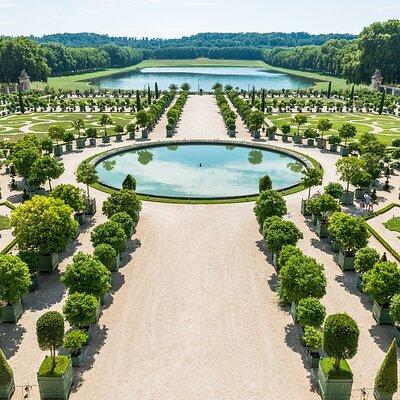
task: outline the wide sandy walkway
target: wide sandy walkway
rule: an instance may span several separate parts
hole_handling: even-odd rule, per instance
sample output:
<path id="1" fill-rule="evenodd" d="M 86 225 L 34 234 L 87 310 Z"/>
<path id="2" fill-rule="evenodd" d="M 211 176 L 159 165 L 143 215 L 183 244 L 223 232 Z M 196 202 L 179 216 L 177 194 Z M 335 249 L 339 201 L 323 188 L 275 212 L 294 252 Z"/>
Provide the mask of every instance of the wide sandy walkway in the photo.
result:
<path id="1" fill-rule="evenodd" d="M 313 391 L 314 374 L 306 367 L 305 350 L 300 344 L 300 331 L 293 323 L 287 309 L 278 306 L 276 291 L 277 276 L 265 253 L 261 235 L 252 211 L 253 203 L 204 206 L 192 206 L 144 202 L 138 229 L 123 260 L 125 265 L 115 277 L 112 295 L 107 302 L 82 367 L 78 371 L 76 384 L 70 399 L 85 400 L 131 399 L 150 400 L 234 399 L 294 399 L 299 400 L 318 399 L 319 395 Z M 334 262 L 327 243 L 319 240 L 300 213 L 299 204 L 304 192 L 286 197 L 289 208 L 289 217 L 305 233 L 299 247 L 325 265 L 329 291 L 323 300 L 329 313 L 346 311 L 357 320 L 361 331 L 360 347 L 357 356 L 350 362 L 355 374 L 354 389 L 373 386 L 374 376 L 388 346 L 392 328 L 376 326 L 372 317 L 370 301 L 355 290 L 355 273 L 343 273 Z M 37 368 L 44 355 L 35 344 L 35 320 L 48 309 L 60 309 L 66 292 L 58 280 L 58 275 L 42 278 L 42 289 L 26 297 L 25 306 L 26 310 L 18 325 L 0 326 L 1 339 L 15 373 L 17 384 L 34 383 Z M 175 138 L 226 137 L 225 128 L 212 96 L 190 96 Z M 61 271 L 68 264 L 75 248 L 91 251 L 89 239 L 91 227 L 105 219 L 100 212 L 65 253 Z M 75 182 L 74 171 L 82 159 L 99 152 L 99 147 L 64 156 L 66 170 L 59 182 Z M 337 180 L 333 168 L 337 155 L 294 146 L 297 150 L 309 154 L 321 162 L 326 172 L 325 181 Z M 104 193 L 94 191 L 99 205 L 107 197 Z M 248 132 L 238 131 L 238 139 L 250 140 Z M 31 399 L 37 399 L 37 389 L 33 388 Z M 376 241 L 371 241 L 379 250 L 384 251 Z M 354 399 L 359 399 L 359 392 L 355 390 Z M 19 400 L 21 390 L 13 397 Z M 292 143 L 283 146 L 293 148 Z"/>

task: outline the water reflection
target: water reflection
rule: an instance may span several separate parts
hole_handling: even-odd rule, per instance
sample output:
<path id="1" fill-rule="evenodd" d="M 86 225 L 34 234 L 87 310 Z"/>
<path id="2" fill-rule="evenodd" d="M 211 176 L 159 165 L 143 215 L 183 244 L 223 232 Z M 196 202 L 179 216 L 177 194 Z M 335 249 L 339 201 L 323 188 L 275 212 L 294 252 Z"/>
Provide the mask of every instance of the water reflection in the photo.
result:
<path id="1" fill-rule="evenodd" d="M 249 153 L 248 160 L 250 163 L 250 164 L 254 165 L 261 164 L 263 160 L 263 155 L 261 151 L 262 150 L 251 150 Z"/>
<path id="2" fill-rule="evenodd" d="M 293 162 L 287 163 L 287 167 L 292 171 L 294 172 L 301 173 L 304 167 L 302 163 L 297 161 L 295 162 Z"/>
<path id="3" fill-rule="evenodd" d="M 148 150 L 139 150 L 137 154 L 138 154 L 138 162 L 142 164 L 143 165 L 148 165 L 152 160 L 153 162 L 153 153 Z"/>
<path id="4" fill-rule="evenodd" d="M 103 167 L 106 171 L 110 171 L 113 170 L 116 164 L 116 160 L 105 160 L 103 163 Z"/>

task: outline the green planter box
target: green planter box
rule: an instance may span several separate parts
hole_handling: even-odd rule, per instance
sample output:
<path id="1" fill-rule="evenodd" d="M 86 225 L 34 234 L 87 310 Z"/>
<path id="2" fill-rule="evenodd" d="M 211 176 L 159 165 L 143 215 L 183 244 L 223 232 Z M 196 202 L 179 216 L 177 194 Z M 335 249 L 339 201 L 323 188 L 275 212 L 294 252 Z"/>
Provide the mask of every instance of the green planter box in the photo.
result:
<path id="1" fill-rule="evenodd" d="M 84 138 L 77 138 L 76 141 L 76 145 L 77 149 L 82 149 L 86 147 L 86 139 Z"/>
<path id="2" fill-rule="evenodd" d="M 396 341 L 398 347 L 400 347 L 400 327 L 398 326 L 394 326 L 394 338 Z"/>
<path id="3" fill-rule="evenodd" d="M 353 382 L 353 379 L 334 379 L 328 378 L 322 368 L 320 362 L 318 370 L 318 384 L 323 400 L 350 400 Z"/>
<path id="4" fill-rule="evenodd" d="M 290 313 L 292 317 L 294 322 L 297 322 L 297 315 L 296 317 L 297 310 L 297 306 L 293 301 L 291 304 Z"/>
<path id="5" fill-rule="evenodd" d="M 71 152 L 73 151 L 73 147 L 72 143 L 67 143 L 66 146 L 66 152 Z"/>
<path id="6" fill-rule="evenodd" d="M 311 214 L 311 213 L 307 208 L 307 200 L 302 199 L 301 204 L 301 211 L 302 215 L 306 216 L 310 216 Z"/>
<path id="7" fill-rule="evenodd" d="M 54 146 L 53 150 L 54 156 L 59 157 L 63 154 L 63 150 L 61 145 L 58 145 Z"/>
<path id="8" fill-rule="evenodd" d="M 374 390 L 374 398 L 377 400 L 392 400 L 393 398 L 393 394 L 385 394 L 381 393 L 375 389 Z"/>
<path id="9" fill-rule="evenodd" d="M 122 142 L 122 134 L 117 134 L 116 136 L 116 140 L 114 141 L 118 142 Z"/>
<path id="10" fill-rule="evenodd" d="M 354 263 L 355 257 L 346 255 L 344 253 L 342 250 L 340 250 L 337 258 L 337 262 L 340 267 L 343 271 L 353 271 L 354 269 Z"/>
<path id="11" fill-rule="evenodd" d="M 268 140 L 275 140 L 275 133 L 270 132 L 269 134 L 268 132 Z"/>
<path id="12" fill-rule="evenodd" d="M 85 214 L 83 213 L 75 213 L 74 217 L 76 221 L 77 221 L 80 226 L 81 226 L 85 223 L 86 217 L 85 219 Z"/>
<path id="13" fill-rule="evenodd" d="M 29 292 L 33 292 L 37 290 L 39 286 L 37 274 L 35 273 L 31 275 L 31 284 L 29 290 Z"/>
<path id="14" fill-rule="evenodd" d="M 148 135 L 149 137 L 148 133 L 149 133 L 147 129 L 143 129 L 142 132 L 142 139 L 148 139 Z"/>
<path id="15" fill-rule="evenodd" d="M 358 275 L 356 285 L 357 289 L 362 293 L 363 293 L 363 283 L 362 276 L 360 275 Z"/>
<path id="16" fill-rule="evenodd" d="M 326 146 L 327 140 L 323 138 L 318 138 L 316 139 L 317 143 L 317 147 L 320 149 L 326 149 Z"/>
<path id="17" fill-rule="evenodd" d="M 354 192 L 348 191 L 350 192 L 343 192 L 340 199 L 340 203 L 346 205 L 352 205 L 354 201 Z"/>
<path id="18" fill-rule="evenodd" d="M 2 306 L 0 306 L 0 317 L 1 322 L 10 322 L 14 323 L 18 321 L 22 314 L 23 313 L 22 302 L 20 299 L 19 301 L 12 305 Z"/>
<path id="19" fill-rule="evenodd" d="M 302 144 L 302 136 L 298 135 L 294 135 L 293 138 L 293 142 L 296 144 Z"/>
<path id="20" fill-rule="evenodd" d="M 318 219 L 317 221 L 316 228 L 316 234 L 317 234 L 319 238 L 326 238 L 328 237 L 327 224 L 325 221 L 322 221 Z"/>
<path id="21" fill-rule="evenodd" d="M 166 133 L 167 138 L 169 138 L 173 137 L 173 130 L 167 130 Z"/>
<path id="22" fill-rule="evenodd" d="M 309 349 L 307 349 L 307 361 L 309 366 L 314 369 L 315 368 L 316 368 L 319 366 L 320 354 L 319 352 L 313 352 Z"/>
<path id="23" fill-rule="evenodd" d="M 378 324 L 393 324 L 393 322 L 389 312 L 389 308 L 388 307 L 384 307 L 380 306 L 374 299 L 372 312 L 374 318 Z"/>
<path id="24" fill-rule="evenodd" d="M 103 136 L 102 139 L 102 143 L 105 144 L 110 143 L 110 137 L 108 136 Z"/>
<path id="25" fill-rule="evenodd" d="M 3 399 L 10 400 L 15 390 L 15 386 L 14 379 L 13 376 L 10 381 L 7 385 L 3 386 L 0 386 L 0 399 Z"/>
<path id="26" fill-rule="evenodd" d="M 256 139 L 260 139 L 260 131 L 258 130 L 254 131 L 252 133 L 253 138 Z"/>
<path id="27" fill-rule="evenodd" d="M 48 399 L 60 399 L 67 400 L 72 386 L 73 380 L 73 374 L 72 363 L 70 359 L 69 360 L 68 367 L 62 376 L 57 377 L 49 376 L 40 376 L 38 372 L 37 378 L 41 400 Z"/>
<path id="28" fill-rule="evenodd" d="M 136 132 L 129 132 L 128 136 L 129 138 L 129 140 L 135 140 L 136 136 Z"/>
<path id="29" fill-rule="evenodd" d="M 97 210 L 96 201 L 93 197 L 93 199 L 89 199 L 86 203 L 85 214 L 88 215 L 95 215 L 95 214 Z"/>
<path id="30" fill-rule="evenodd" d="M 288 135 L 284 134 L 282 136 L 282 142 L 288 142 Z"/>
<path id="31" fill-rule="evenodd" d="M 337 145 L 335 144 L 330 144 L 330 146 L 329 151 L 332 152 L 337 152 Z"/>
<path id="32" fill-rule="evenodd" d="M 311 147 L 314 146 L 314 139 L 310 138 L 308 138 L 307 141 L 307 146 Z"/>
<path id="33" fill-rule="evenodd" d="M 53 272 L 58 267 L 59 263 L 59 254 L 51 254 L 49 255 L 42 255 L 41 258 L 38 271 L 41 272 Z"/>
<path id="34" fill-rule="evenodd" d="M 358 188 L 355 191 L 355 198 L 359 200 L 362 200 L 364 198 L 365 190 L 366 189 L 362 189 Z"/>
<path id="35" fill-rule="evenodd" d="M 80 351 L 79 353 L 75 354 L 71 354 L 71 357 L 72 367 L 79 367 L 81 365 L 82 361 L 82 352 Z"/>
<path id="36" fill-rule="evenodd" d="M 316 226 L 318 219 L 316 215 L 314 214 L 312 214 L 311 217 L 311 221 L 314 226 Z"/>
<path id="37" fill-rule="evenodd" d="M 96 146 L 96 138 L 90 138 L 89 140 L 90 146 Z"/>
<path id="38" fill-rule="evenodd" d="M 117 272 L 119 270 L 121 261 L 120 258 L 120 254 L 119 252 L 116 256 L 115 260 L 111 268 L 110 267 L 110 271 L 115 272 Z"/>
<path id="39" fill-rule="evenodd" d="M 236 135 L 236 131 L 234 130 L 229 130 L 228 133 L 229 137 L 235 137 Z"/>
<path id="40" fill-rule="evenodd" d="M 345 157 L 346 156 L 350 155 L 349 154 L 349 148 L 346 146 L 341 146 L 340 149 L 340 155 Z"/>

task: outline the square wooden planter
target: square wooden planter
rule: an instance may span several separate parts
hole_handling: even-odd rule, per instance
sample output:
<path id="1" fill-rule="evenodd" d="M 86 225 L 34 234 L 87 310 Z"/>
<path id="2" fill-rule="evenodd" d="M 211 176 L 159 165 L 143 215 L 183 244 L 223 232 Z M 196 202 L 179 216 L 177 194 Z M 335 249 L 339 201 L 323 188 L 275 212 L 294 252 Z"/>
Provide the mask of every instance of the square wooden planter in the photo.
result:
<path id="1" fill-rule="evenodd" d="M 118 142 L 122 142 L 123 138 L 122 140 L 122 134 L 117 134 L 116 136 L 116 140 L 114 141 Z"/>
<path id="2" fill-rule="evenodd" d="M 236 131 L 234 130 L 229 130 L 228 133 L 229 137 L 235 137 L 236 135 Z"/>
<path id="3" fill-rule="evenodd" d="M 108 136 L 103 136 L 102 139 L 102 143 L 105 144 L 110 143 L 110 137 Z"/>
<path id="4" fill-rule="evenodd" d="M 95 214 L 97 210 L 96 204 L 96 200 L 93 198 L 94 199 L 89 199 L 86 203 L 85 214 L 88 215 L 95 215 Z"/>
<path id="5" fill-rule="evenodd" d="M 381 393 L 375 389 L 374 390 L 374 398 L 377 400 L 392 400 L 393 398 L 393 394 L 385 394 Z"/>
<path id="6" fill-rule="evenodd" d="M 147 129 L 143 129 L 142 132 L 142 139 L 148 139 L 148 131 Z"/>
<path id="7" fill-rule="evenodd" d="M 166 137 L 169 138 L 173 137 L 173 130 L 167 130 L 166 133 Z"/>
<path id="8" fill-rule="evenodd" d="M 303 140 L 302 142 L 302 136 L 298 135 L 294 135 L 293 140 L 293 142 L 296 144 L 300 144 L 298 145 L 302 144 Z"/>
<path id="9" fill-rule="evenodd" d="M 76 141 L 76 148 L 78 149 L 82 149 L 86 147 L 86 138 L 77 138 Z"/>
<path id="10" fill-rule="evenodd" d="M 85 221 L 86 221 L 85 214 L 83 213 L 75 213 L 74 217 L 76 221 L 77 221 L 80 226 L 84 225 Z"/>
<path id="11" fill-rule="evenodd" d="M 90 138 L 89 140 L 90 146 L 96 146 L 96 138 Z"/>
<path id="12" fill-rule="evenodd" d="M 317 147 L 320 149 L 326 149 L 326 146 L 327 140 L 323 138 L 319 138 L 315 139 L 317 140 Z"/>
<path id="13" fill-rule="evenodd" d="M 292 317 L 294 322 L 297 322 L 297 306 L 293 301 L 291 304 L 290 313 Z"/>
<path id="14" fill-rule="evenodd" d="M 320 362 L 318 370 L 318 384 L 323 400 L 350 400 L 353 382 L 353 379 L 331 379 L 326 376 L 322 368 Z"/>
<path id="15" fill-rule="evenodd" d="M 260 139 L 260 131 L 258 130 L 254 131 L 252 133 L 254 139 Z"/>
<path id="16" fill-rule="evenodd" d="M 366 189 L 362 189 L 358 188 L 355 191 L 355 198 L 359 200 L 362 200 L 364 198 L 365 190 Z"/>
<path id="17" fill-rule="evenodd" d="M 66 146 L 66 152 L 71 152 L 73 151 L 73 147 L 72 143 L 67 143 Z"/>
<path id="18" fill-rule="evenodd" d="M 335 144 L 330 144 L 329 151 L 332 152 L 337 152 L 337 145 Z"/>
<path id="19" fill-rule="evenodd" d="M 23 312 L 22 302 L 20 299 L 19 301 L 12 305 L 10 305 L 0 306 L 0 321 L 3 322 L 10 322 L 14 323 L 18 321 L 21 316 Z"/>
<path id="20" fill-rule="evenodd" d="M 354 192 L 348 191 L 350 192 L 345 192 L 341 195 L 340 202 L 341 204 L 346 205 L 352 205 L 354 201 Z"/>
<path id="21" fill-rule="evenodd" d="M 327 238 L 328 236 L 327 223 L 318 219 L 317 221 L 316 228 L 316 234 L 317 234 L 319 238 Z"/>
<path id="22" fill-rule="evenodd" d="M 282 142 L 288 142 L 288 135 L 284 134 L 282 136 Z"/>
<path id="23" fill-rule="evenodd" d="M 319 366 L 320 354 L 319 352 L 315 352 L 311 351 L 308 347 L 307 352 L 307 361 L 309 366 L 314 369 L 315 368 L 316 368 Z"/>
<path id="24" fill-rule="evenodd" d="M 362 293 L 363 293 L 363 283 L 362 276 L 360 275 L 358 275 L 356 285 L 357 289 Z"/>
<path id="25" fill-rule="evenodd" d="M 42 255 L 41 258 L 38 271 L 41 272 L 54 272 L 54 270 L 58 268 L 59 262 L 59 254 L 52 254 L 48 255 Z"/>
<path id="26" fill-rule="evenodd" d="M 398 347 L 400 347 L 400 326 L 396 326 L 395 324 L 394 329 L 394 338 L 396 341 Z"/>
<path id="27" fill-rule="evenodd" d="M 342 250 L 340 250 L 337 258 L 337 262 L 340 267 L 343 271 L 353 271 L 354 269 L 354 263 L 355 257 L 353 256 L 346 256 Z"/>
<path id="28" fill-rule="evenodd" d="M 307 141 L 307 146 L 312 147 L 314 146 L 314 139 L 310 138 L 308 138 Z"/>
<path id="29" fill-rule="evenodd" d="M 58 145 L 54 146 L 53 150 L 54 156 L 59 157 L 63 154 L 63 150 L 61 145 Z"/>
<path id="30" fill-rule="evenodd" d="M 69 396 L 73 381 L 73 374 L 72 363 L 69 359 L 69 364 L 67 369 L 63 375 L 59 377 L 45 377 L 37 375 L 37 378 L 41 400 L 48 399 L 60 399 L 67 400 Z"/>
<path id="31" fill-rule="evenodd" d="M 136 136 L 136 133 L 134 132 L 129 132 L 128 134 L 129 140 L 135 140 Z"/>
<path id="32" fill-rule="evenodd" d="M 3 399 L 10 400 L 15 390 L 15 386 L 14 379 L 13 376 L 10 381 L 7 385 L 3 386 L 0 385 L 0 399 Z"/>
<path id="33" fill-rule="evenodd" d="M 372 312 L 374 318 L 378 324 L 393 324 L 393 321 L 390 315 L 389 309 L 388 307 L 384 307 L 380 306 L 374 299 Z"/>
<path id="34" fill-rule="evenodd" d="M 275 133 L 268 133 L 268 140 L 275 140 Z"/>
<path id="35" fill-rule="evenodd" d="M 349 148 L 346 146 L 341 146 L 340 151 L 340 155 L 345 157 L 346 156 L 350 155 L 349 154 Z"/>
<path id="36" fill-rule="evenodd" d="M 307 200 L 302 199 L 301 204 L 301 212 L 303 216 L 310 216 L 311 214 L 312 213 L 308 210 L 307 205 Z"/>

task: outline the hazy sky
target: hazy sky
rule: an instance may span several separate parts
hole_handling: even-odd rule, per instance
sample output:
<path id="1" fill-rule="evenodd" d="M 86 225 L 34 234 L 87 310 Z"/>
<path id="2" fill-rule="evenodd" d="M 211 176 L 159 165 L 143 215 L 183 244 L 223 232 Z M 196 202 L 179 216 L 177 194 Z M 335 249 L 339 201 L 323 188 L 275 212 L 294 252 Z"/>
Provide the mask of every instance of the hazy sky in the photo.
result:
<path id="1" fill-rule="evenodd" d="M 344 32 L 359 33 L 362 27 L 372 22 L 396 18 L 400 18 L 400 0 L 285 0 L 281 1 L 273 0 L 0 0 L 0 35 L 37 35 L 60 32 L 93 32 L 114 35 L 144 37 L 176 37 L 201 32 L 242 32 L 253 31 L 260 32 L 281 31 L 285 32 L 302 31 L 313 33 Z"/>

